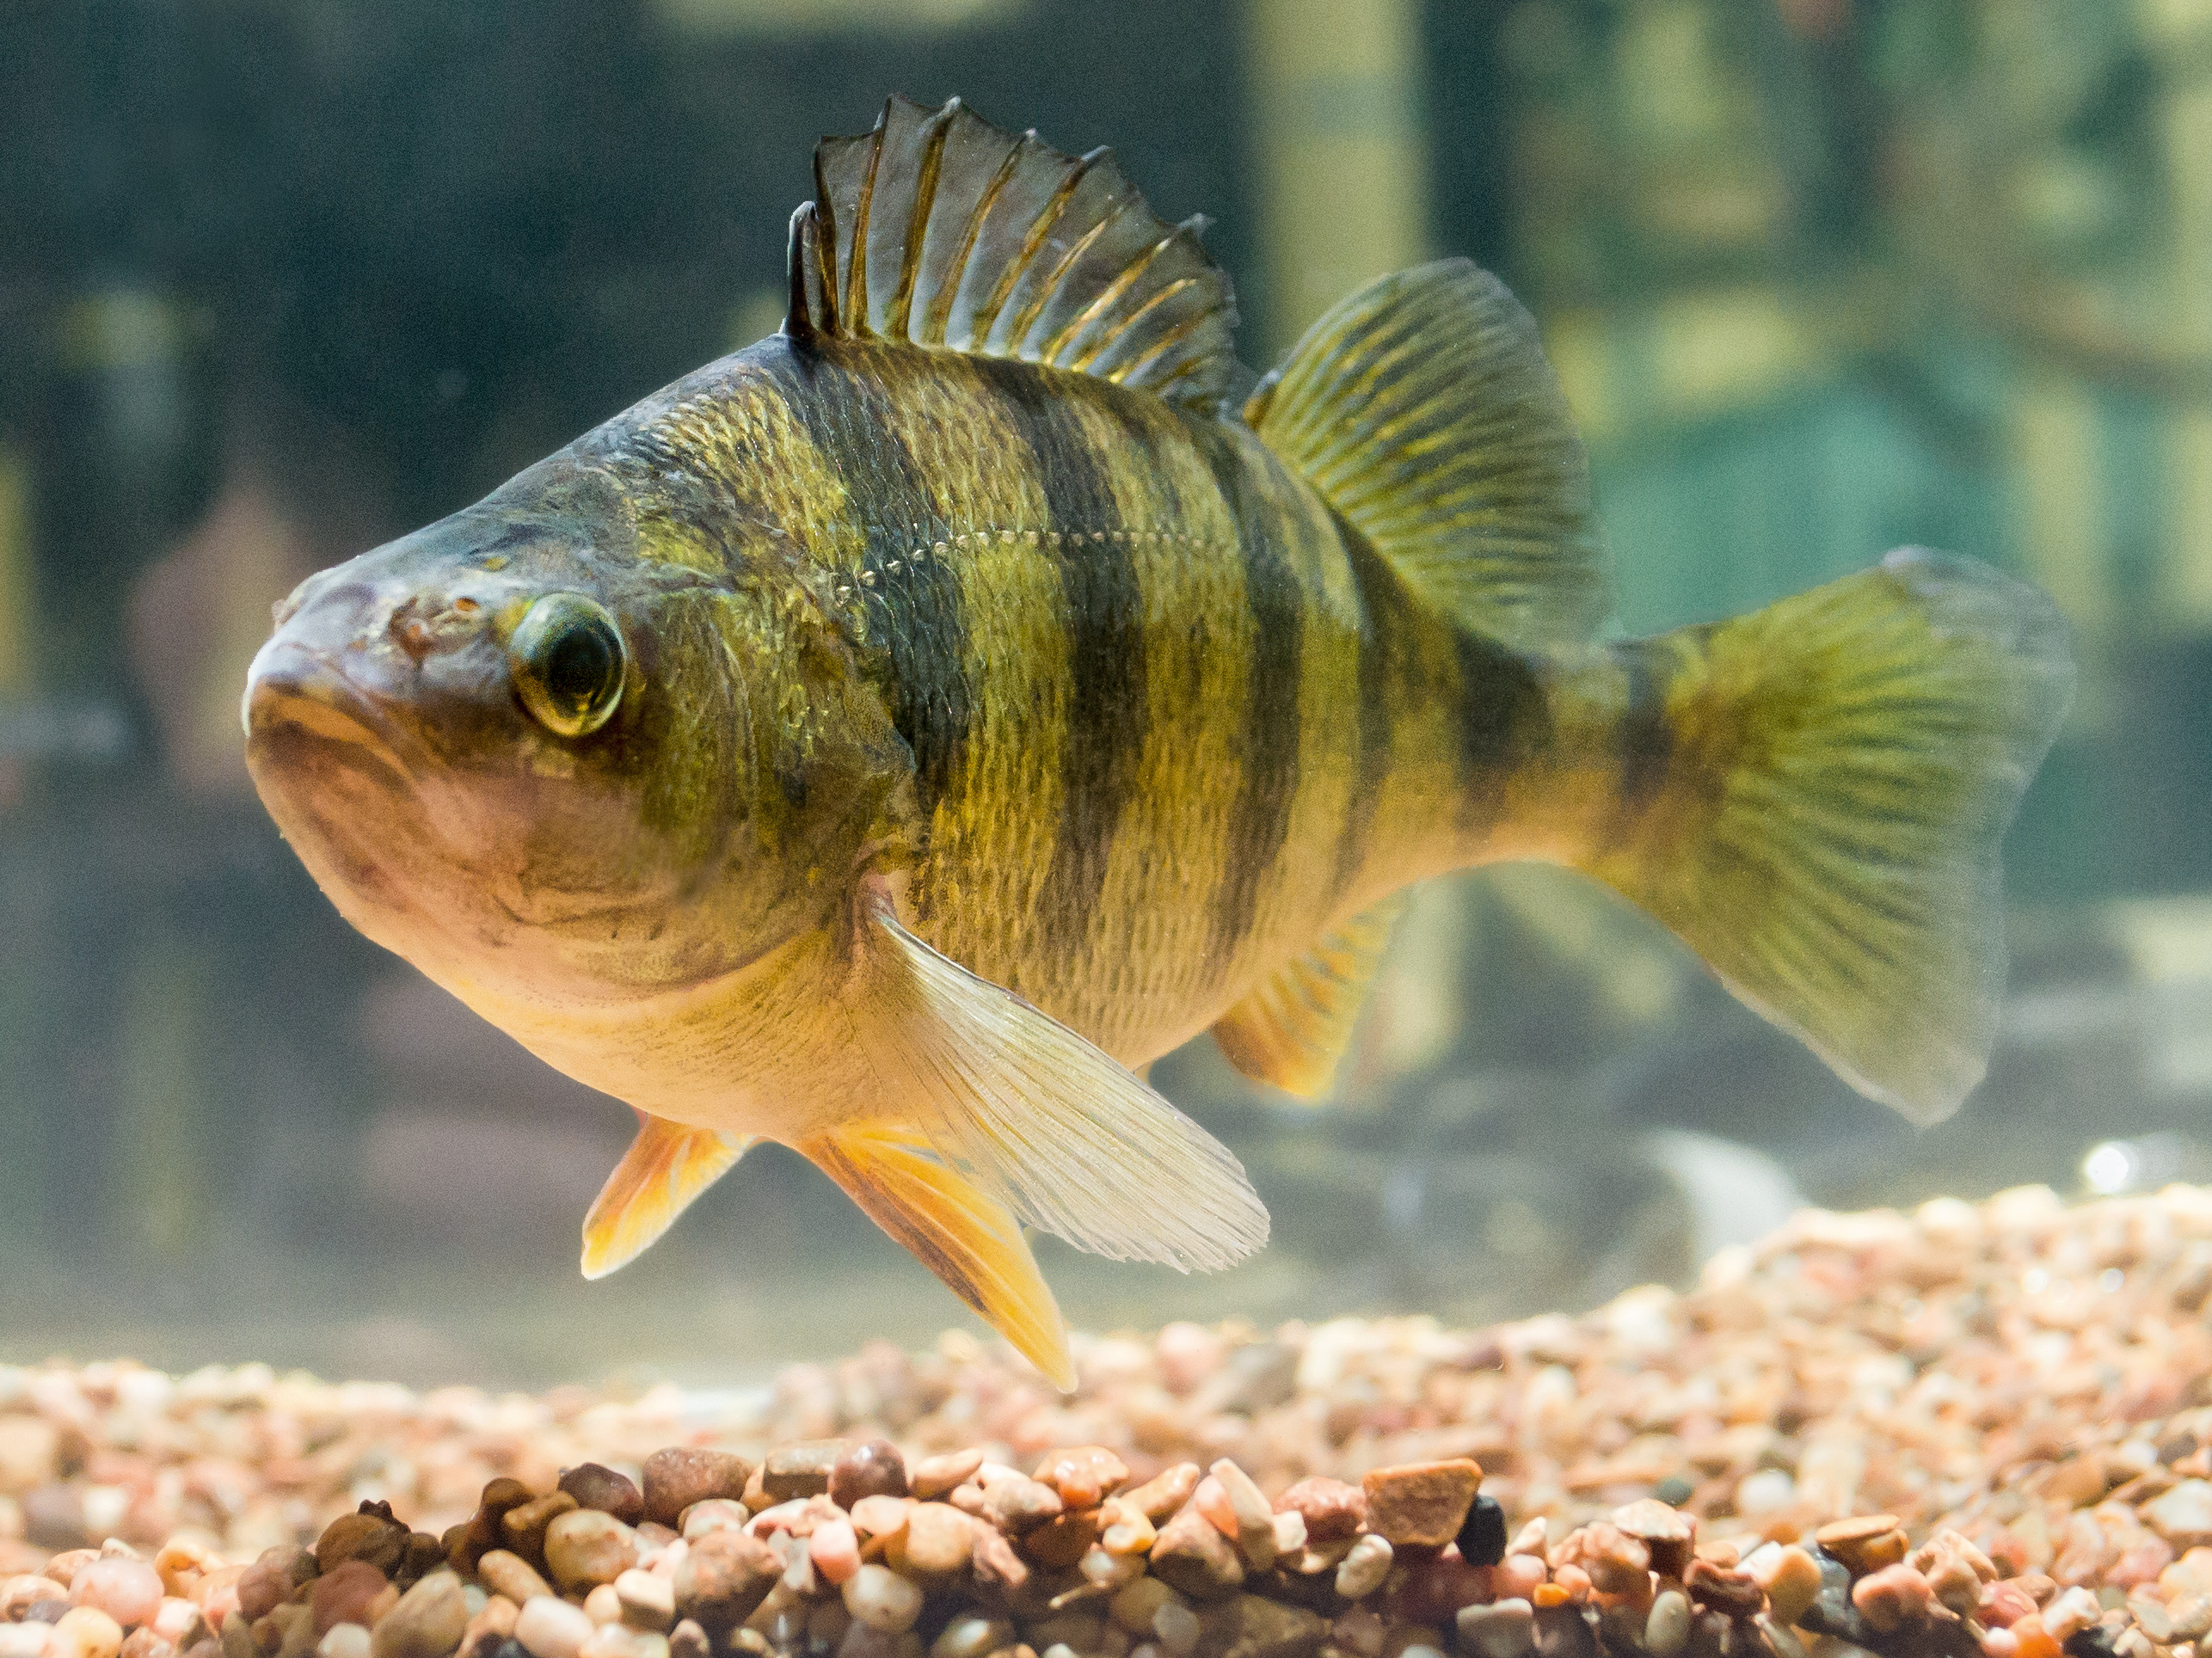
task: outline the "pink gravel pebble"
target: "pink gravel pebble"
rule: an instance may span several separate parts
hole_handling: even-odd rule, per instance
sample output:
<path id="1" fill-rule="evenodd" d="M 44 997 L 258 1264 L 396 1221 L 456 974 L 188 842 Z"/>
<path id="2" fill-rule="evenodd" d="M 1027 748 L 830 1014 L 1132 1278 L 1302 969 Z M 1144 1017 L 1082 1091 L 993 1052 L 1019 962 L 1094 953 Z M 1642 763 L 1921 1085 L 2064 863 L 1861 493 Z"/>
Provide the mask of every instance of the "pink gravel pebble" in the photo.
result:
<path id="1" fill-rule="evenodd" d="M 808 1539 L 808 1551 L 816 1570 L 831 1583 L 842 1585 L 857 1572 L 861 1563 L 857 1533 L 850 1520 L 841 1517 L 819 1524 Z"/>
<path id="2" fill-rule="evenodd" d="M 149 1563 L 124 1555 L 98 1558 L 78 1571 L 71 1584 L 71 1599 L 75 1604 L 102 1611 L 126 1630 L 151 1620 L 161 1606 L 164 1590 L 159 1573 Z"/>

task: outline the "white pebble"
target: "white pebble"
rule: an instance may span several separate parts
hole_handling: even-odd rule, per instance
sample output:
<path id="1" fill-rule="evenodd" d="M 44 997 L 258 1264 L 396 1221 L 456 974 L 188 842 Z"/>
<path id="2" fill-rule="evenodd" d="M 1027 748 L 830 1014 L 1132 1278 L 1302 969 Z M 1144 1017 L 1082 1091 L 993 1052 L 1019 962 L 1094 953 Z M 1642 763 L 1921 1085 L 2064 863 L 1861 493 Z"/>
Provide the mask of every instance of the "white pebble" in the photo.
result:
<path id="1" fill-rule="evenodd" d="M 583 1600 L 582 1610 L 595 1626 L 603 1627 L 623 1620 L 623 1606 L 618 1594 L 611 1584 L 601 1584 L 593 1587 Z"/>
<path id="2" fill-rule="evenodd" d="M 0 1658 L 41 1658 L 52 1626 L 43 1624 L 28 1623 L 0 1623 Z"/>
<path id="3" fill-rule="evenodd" d="M 1645 1620 L 1644 1643 L 1652 1658 L 1676 1658 L 1687 1644 L 1691 1619 L 1690 1606 L 1686 1594 L 1681 1590 L 1669 1589 L 1656 1595 Z"/>
<path id="4" fill-rule="evenodd" d="M 1490 1605 L 1470 1605 L 1457 1612 L 1456 1624 L 1461 1650 L 1479 1658 L 1522 1658 L 1535 1647 L 1533 1611 L 1531 1602 L 1519 1598 L 1509 1598 Z"/>
<path id="5" fill-rule="evenodd" d="M 582 1609 L 550 1595 L 531 1596 L 520 1609 L 513 1633 L 514 1638 L 537 1658 L 576 1658 L 596 1626 Z"/>
<path id="6" fill-rule="evenodd" d="M 341 1622 L 332 1625 L 316 1646 L 317 1658 L 369 1658 L 372 1648 L 372 1636 L 368 1627 L 352 1622 Z"/>
<path id="7" fill-rule="evenodd" d="M 1370 1532 L 1361 1536 L 1339 1565 L 1335 1576 L 1335 1587 L 1340 1598 L 1355 1602 L 1380 1588 L 1389 1572 L 1392 1559 L 1392 1545 L 1380 1535 Z"/>
<path id="8" fill-rule="evenodd" d="M 751 1517 L 744 1504 L 731 1499 L 715 1498 L 704 1500 L 688 1506 L 682 1516 L 684 1538 L 693 1541 L 714 1531 L 727 1529 L 741 1529 L 747 1526 Z"/>
<path id="9" fill-rule="evenodd" d="M 1055 1643 L 1045 1649 L 1040 1658 L 1078 1658 L 1074 1649 L 1065 1643 Z"/>
<path id="10" fill-rule="evenodd" d="M 1011 1623 L 972 1612 L 953 1618 L 930 1649 L 931 1658 L 979 1658 L 1014 1643 L 1017 1635 Z"/>
<path id="11" fill-rule="evenodd" d="M 1153 1616 L 1153 1629 L 1160 1647 L 1173 1658 L 1184 1658 L 1196 1649 L 1201 1632 L 1201 1620 L 1189 1606 L 1175 1600 L 1162 1603 Z"/>
<path id="12" fill-rule="evenodd" d="M 621 1618 L 635 1627 L 664 1632 L 674 1623 L 673 1579 L 634 1567 L 620 1575 L 611 1587 L 618 1600 Z"/>
<path id="13" fill-rule="evenodd" d="M 642 1631 L 618 1624 L 596 1628 L 580 1650 L 580 1658 L 668 1658 L 667 1637 L 657 1632 Z"/>
<path id="14" fill-rule="evenodd" d="M 1439 1649 L 1423 1643 L 1412 1643 L 1400 1649 L 1398 1658 L 1446 1658 Z"/>
<path id="15" fill-rule="evenodd" d="M 863 1564 L 843 1586 L 842 1595 L 845 1606 L 856 1620 L 882 1633 L 896 1634 L 911 1628 L 921 1612 L 924 1596 L 920 1587 L 887 1567 L 873 1563 Z"/>

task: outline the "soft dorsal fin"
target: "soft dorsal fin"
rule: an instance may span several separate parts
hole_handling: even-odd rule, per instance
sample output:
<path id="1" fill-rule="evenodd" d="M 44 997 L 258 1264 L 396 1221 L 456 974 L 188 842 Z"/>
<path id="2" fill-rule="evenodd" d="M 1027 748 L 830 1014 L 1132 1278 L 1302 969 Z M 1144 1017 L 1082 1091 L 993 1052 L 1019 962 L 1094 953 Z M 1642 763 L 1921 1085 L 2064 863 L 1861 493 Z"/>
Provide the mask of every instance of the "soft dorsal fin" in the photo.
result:
<path id="1" fill-rule="evenodd" d="M 1155 216 L 1106 148 L 1076 158 L 990 125 L 954 99 L 934 112 L 894 95 L 870 133 L 822 140 L 814 154 L 817 198 L 793 216 L 789 335 L 872 338 L 1046 364 L 1098 376 L 1200 408 L 1217 406 L 1232 378 L 1235 311 L 1228 279 L 1201 245 L 1201 218 L 1171 227 Z"/>
<path id="2" fill-rule="evenodd" d="M 1330 934 L 1310 953 L 1278 970 L 1215 1022 L 1211 1031 L 1226 1057 L 1244 1076 L 1308 1099 L 1326 1093 L 1364 1005 L 1378 967 L 1407 900 L 1401 893 L 1370 908 Z"/>
<path id="3" fill-rule="evenodd" d="M 1532 318 L 1496 278 L 1458 258 L 1386 276 L 1341 301 L 1316 322 L 1245 406 L 1245 420 L 1373 544 L 1413 589 L 1458 623 L 1526 649 L 1586 642 L 1612 610 L 1609 563 L 1594 511 L 1586 453 Z"/>

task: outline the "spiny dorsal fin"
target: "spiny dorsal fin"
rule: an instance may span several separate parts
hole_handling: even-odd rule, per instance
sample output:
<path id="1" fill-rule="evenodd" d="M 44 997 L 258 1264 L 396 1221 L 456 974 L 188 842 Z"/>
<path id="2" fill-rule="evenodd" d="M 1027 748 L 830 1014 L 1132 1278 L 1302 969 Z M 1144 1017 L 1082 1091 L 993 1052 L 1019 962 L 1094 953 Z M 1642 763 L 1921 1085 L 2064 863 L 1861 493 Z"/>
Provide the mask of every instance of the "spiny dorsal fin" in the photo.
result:
<path id="1" fill-rule="evenodd" d="M 823 139 L 815 150 L 816 200 L 793 217 L 788 335 L 873 338 L 1046 364 L 1083 372 L 1201 408 L 1217 405 L 1232 377 L 1235 310 L 1228 279 L 1201 245 L 1201 218 L 1171 227 L 1152 212 L 1105 148 L 1076 158 L 986 123 L 954 99 L 935 112 L 894 95 L 870 133 Z"/>
<path id="2" fill-rule="evenodd" d="M 1215 1022 L 1211 1031 L 1226 1055 L 1244 1075 L 1306 1099 L 1326 1093 L 1361 1012 L 1381 957 L 1407 900 L 1402 893 L 1372 907 L 1333 932 L 1307 955 L 1278 970 Z"/>
<path id="3" fill-rule="evenodd" d="M 1612 609 L 1609 564 L 1594 512 L 1585 451 L 1532 318 L 1496 278 L 1459 258 L 1386 276 L 1338 303 L 1313 326 L 1245 406 L 1245 420 L 1373 543 L 1416 592 L 1458 623 L 1526 649 L 1588 641 Z"/>

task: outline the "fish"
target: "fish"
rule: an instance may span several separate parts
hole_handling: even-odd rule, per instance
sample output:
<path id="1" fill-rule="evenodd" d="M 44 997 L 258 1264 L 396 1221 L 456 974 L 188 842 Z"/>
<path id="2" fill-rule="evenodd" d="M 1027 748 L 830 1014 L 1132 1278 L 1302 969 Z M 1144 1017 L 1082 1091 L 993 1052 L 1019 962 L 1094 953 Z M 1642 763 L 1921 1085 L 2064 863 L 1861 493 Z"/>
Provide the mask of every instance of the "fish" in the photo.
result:
<path id="1" fill-rule="evenodd" d="M 1951 1112 L 1985 1073 L 2004 977 L 1999 843 L 2065 711 L 2073 674 L 2065 623 L 2040 591 L 1980 562 L 1915 549 L 1754 613 L 1641 638 L 1611 636 L 1612 573 L 1582 441 L 1533 319 L 1495 276 L 1456 258 L 1382 277 L 1337 303 L 1263 379 L 1237 362 L 1233 293 L 1193 220 L 1159 219 L 1105 148 L 1075 157 L 974 114 L 892 98 L 870 132 L 822 140 L 790 239 L 788 316 L 778 333 L 685 376 L 451 516 L 310 577 L 278 606 L 243 700 L 249 767 L 274 822 L 345 918 L 560 1071 L 633 1107 L 642 1126 L 584 1222 L 583 1271 L 597 1278 L 633 1259 L 761 1139 L 794 1147 L 1059 1387 L 1075 1383 L 1066 1324 L 1028 1242 L 1032 1229 L 1109 1257 L 1214 1270 L 1264 1246 L 1269 1216 L 1235 1156 L 1143 1079 L 1150 1061 L 1207 1032 L 1247 1078 L 1306 1098 L 1330 1089 L 1409 888 L 1449 870 L 1529 858 L 1577 869 L 1658 918 L 1737 996 L 1867 1094 L 1925 1123 Z"/>

